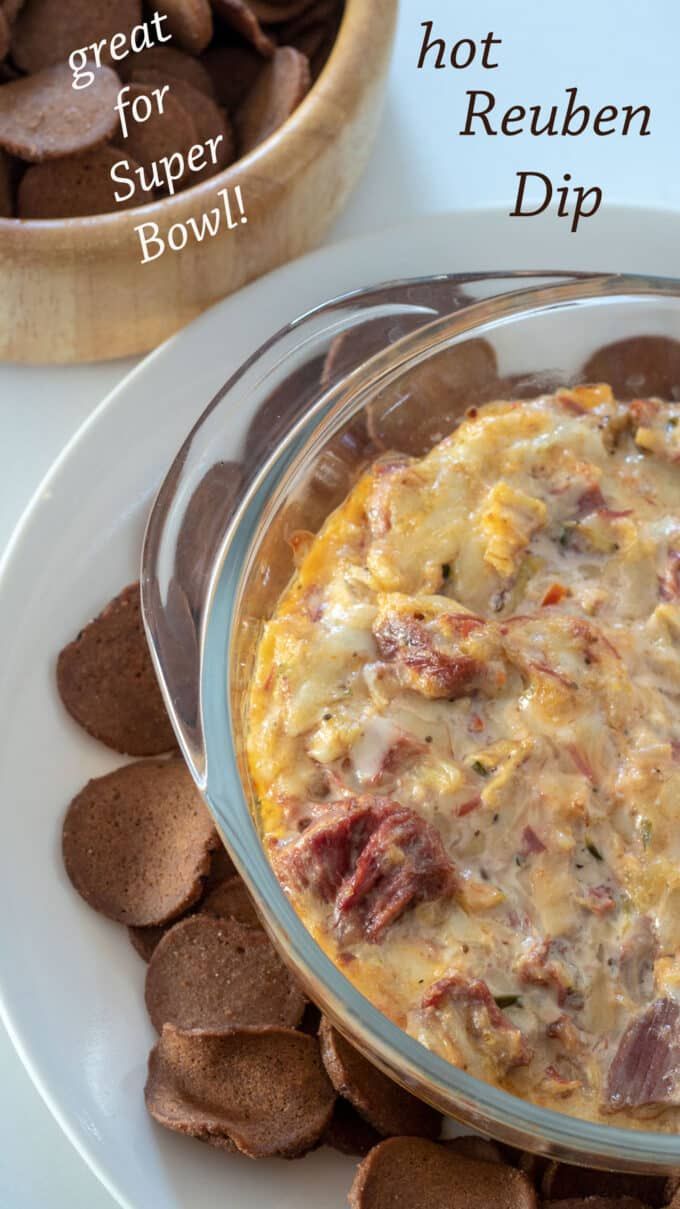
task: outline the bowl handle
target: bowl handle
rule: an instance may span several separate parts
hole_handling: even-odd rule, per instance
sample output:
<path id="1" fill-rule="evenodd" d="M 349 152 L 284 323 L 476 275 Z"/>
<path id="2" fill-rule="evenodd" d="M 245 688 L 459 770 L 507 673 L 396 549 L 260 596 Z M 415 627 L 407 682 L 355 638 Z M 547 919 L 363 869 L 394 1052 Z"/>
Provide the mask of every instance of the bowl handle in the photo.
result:
<path id="1" fill-rule="evenodd" d="M 397 282 L 342 297 L 311 312 L 279 332 L 250 357 L 213 398 L 186 439 L 160 487 L 147 524 L 142 555 L 141 581 L 144 622 L 155 668 L 181 750 L 200 789 L 206 789 L 206 754 L 201 717 L 200 691 L 203 632 L 214 569 L 228 529 L 238 517 L 240 501 L 282 439 L 323 396 L 326 391 L 377 352 L 436 319 L 487 298 L 538 285 L 556 284 L 584 276 L 580 274 L 515 273 L 511 274 L 461 274 Z"/>

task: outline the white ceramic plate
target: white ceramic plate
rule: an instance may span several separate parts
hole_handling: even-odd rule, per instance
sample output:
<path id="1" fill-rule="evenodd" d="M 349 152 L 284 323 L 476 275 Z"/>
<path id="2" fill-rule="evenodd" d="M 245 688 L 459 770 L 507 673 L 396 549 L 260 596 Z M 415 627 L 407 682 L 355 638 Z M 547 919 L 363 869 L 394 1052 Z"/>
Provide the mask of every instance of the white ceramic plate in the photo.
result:
<path id="1" fill-rule="evenodd" d="M 395 277 L 450 271 L 494 269 L 600 269 L 680 275 L 680 214 L 611 207 L 573 238 L 557 219 L 513 221 L 494 210 L 431 218 L 357 242 L 328 248 L 281 270 L 223 302 L 142 363 L 98 409 L 65 450 L 42 485 L 17 532 L 0 571 L 0 798 L 4 816 L 0 859 L 0 1006 L 6 1023 L 31 1076 L 69 1137 L 109 1190 L 127 1209 L 204 1209 L 227 1203 L 231 1207 L 341 1209 L 352 1175 L 352 1162 L 324 1148 L 300 1163 L 254 1162 L 220 1153 L 157 1129 L 146 1116 L 142 1096 L 147 1052 L 154 1038 L 143 1008 L 144 965 L 130 946 L 125 931 L 91 912 L 68 885 L 60 859 L 60 824 L 67 802 L 88 778 L 113 768 L 116 757 L 81 732 L 60 707 L 54 684 L 54 659 L 59 649 L 122 585 L 136 577 L 144 521 L 156 485 L 188 429 L 220 384 L 263 340 L 296 315 L 341 292 Z"/>

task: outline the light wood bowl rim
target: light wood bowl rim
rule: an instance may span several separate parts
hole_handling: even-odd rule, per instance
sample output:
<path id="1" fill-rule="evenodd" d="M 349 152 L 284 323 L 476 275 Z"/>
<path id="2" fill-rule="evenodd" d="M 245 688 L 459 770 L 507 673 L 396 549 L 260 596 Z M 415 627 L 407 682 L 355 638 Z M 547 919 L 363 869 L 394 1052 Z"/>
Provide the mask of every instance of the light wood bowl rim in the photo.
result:
<path id="1" fill-rule="evenodd" d="M 382 0 L 382 20 L 377 20 L 372 0 L 345 0 L 345 8 L 340 28 L 330 55 L 322 71 L 307 95 L 291 116 L 259 146 L 214 176 L 172 196 L 131 208 L 99 215 L 54 219 L 0 218 L 0 244 L 7 247 L 7 239 L 16 241 L 49 244 L 54 253 L 56 237 L 67 231 L 72 249 L 74 240 L 80 240 L 94 251 L 117 241 L 121 235 L 146 217 L 151 221 L 161 219 L 170 223 L 175 214 L 178 220 L 190 210 L 199 212 L 201 201 L 213 201 L 218 190 L 246 184 L 249 177 L 285 179 L 300 170 L 301 162 L 293 151 L 302 144 L 309 121 L 313 119 L 318 101 L 322 97 L 326 109 L 337 106 L 339 114 L 347 107 L 348 99 L 360 90 L 356 80 L 355 61 L 358 47 L 375 47 L 375 34 L 380 34 L 383 40 L 391 39 L 399 0 Z"/>

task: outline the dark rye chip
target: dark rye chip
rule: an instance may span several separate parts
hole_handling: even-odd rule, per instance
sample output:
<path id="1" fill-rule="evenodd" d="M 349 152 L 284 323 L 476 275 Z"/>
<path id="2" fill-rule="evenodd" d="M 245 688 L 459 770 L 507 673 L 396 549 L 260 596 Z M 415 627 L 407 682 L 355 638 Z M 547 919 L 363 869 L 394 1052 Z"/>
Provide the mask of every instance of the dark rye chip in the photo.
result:
<path id="1" fill-rule="evenodd" d="M 588 361 L 579 373 L 578 380 L 582 382 L 609 382 L 616 398 L 625 401 L 655 397 L 677 400 L 680 396 L 680 341 L 669 336 L 640 335 L 625 338 L 600 348 Z"/>
<path id="2" fill-rule="evenodd" d="M 318 1038 L 319 1027 L 321 1022 L 321 1013 L 318 1007 L 310 1001 L 306 1005 L 302 1020 L 298 1027 L 304 1032 L 311 1036 Z"/>
<path id="3" fill-rule="evenodd" d="M 206 884 L 206 894 L 224 882 L 237 876 L 235 868 L 227 850 L 221 842 L 219 846 L 212 855 L 210 872 Z"/>
<path id="4" fill-rule="evenodd" d="M 352 1156 L 365 1157 L 373 1147 L 381 1141 L 381 1135 L 359 1115 L 349 1102 L 341 1097 L 337 1098 L 332 1117 L 323 1137 L 323 1143 L 341 1153 Z"/>
<path id="5" fill-rule="evenodd" d="M 248 0 L 212 0 L 214 13 L 232 29 L 239 34 L 257 50 L 260 55 L 270 57 L 274 54 L 275 44 L 265 33 Z"/>
<path id="6" fill-rule="evenodd" d="M 680 1175 L 677 1171 L 666 1179 L 665 1192 L 665 1201 L 670 1207 L 670 1209 L 680 1209 Z"/>
<path id="7" fill-rule="evenodd" d="M 132 82 L 161 87 L 168 82 L 173 97 L 191 117 L 196 131 L 196 141 L 204 144 L 211 140 L 215 141 L 215 154 L 202 170 L 191 173 L 191 183 L 195 184 L 219 171 L 233 161 L 235 148 L 234 137 L 231 125 L 226 115 L 211 98 L 185 81 L 168 79 L 155 69 L 143 68 L 132 72 Z"/>
<path id="8" fill-rule="evenodd" d="M 151 107 L 151 114 L 144 123 L 127 118 L 127 134 L 124 138 L 121 128 L 114 134 L 113 142 L 142 167 L 150 178 L 156 161 L 180 155 L 184 159 L 182 180 L 191 172 L 187 160 L 189 151 L 198 140 L 196 127 L 191 115 L 169 90 L 163 95 L 161 111 L 158 104 L 158 88 L 150 85 L 132 83 L 128 87 L 127 97 L 131 106 L 142 97 L 148 97 Z"/>
<path id="9" fill-rule="evenodd" d="M 178 44 L 193 55 L 198 55 L 207 48 L 212 38 L 213 32 L 212 12 L 209 0 L 154 0 L 154 7 L 166 17 L 165 28 Z"/>
<path id="10" fill-rule="evenodd" d="M 541 1183 L 541 1194 L 546 1201 L 558 1201 L 596 1196 L 613 1199 L 626 1195 L 641 1200 L 644 1204 L 656 1208 L 666 1205 L 666 1177 L 622 1172 L 611 1172 L 587 1169 L 557 1162 L 550 1162 L 543 1175 Z"/>
<path id="11" fill-rule="evenodd" d="M 101 614 L 86 626 L 74 641 L 61 651 L 57 665 L 57 684 L 62 701 L 75 720 L 89 733 L 115 750 L 132 756 L 159 755 L 176 747 L 175 737 L 162 700 L 145 637 L 142 621 L 139 584 L 131 584 L 108 604 Z"/>
<path id="12" fill-rule="evenodd" d="M 9 24 L 13 25 L 19 13 L 24 6 L 26 0 L 2 0 L 2 9 Z"/>
<path id="13" fill-rule="evenodd" d="M 321 375 L 321 385 L 328 386 L 346 376 L 371 357 L 395 343 L 399 339 L 423 326 L 423 315 L 403 315 L 397 317 L 393 316 L 367 320 L 357 327 L 344 330 L 332 340 L 327 351 Z M 384 447 L 382 440 L 380 447 Z"/>
<path id="14" fill-rule="evenodd" d="M 219 842 L 212 820 L 183 762 L 179 758 L 166 761 L 146 761 L 128 765 L 90 782 L 70 803 L 63 826 L 63 858 L 70 881 L 90 906 L 122 924 L 139 926 L 160 925 L 175 919 L 199 899 L 210 864 L 210 853 Z"/>
<path id="15" fill-rule="evenodd" d="M 337 1032 L 326 1018 L 322 1018 L 319 1035 L 322 1058 L 326 1069 L 336 1091 L 351 1103 L 361 1116 L 383 1136 L 400 1135 L 414 1135 L 432 1138 L 439 1136 L 442 1117 L 433 1109 L 404 1090 L 371 1064 Z"/>
<path id="16" fill-rule="evenodd" d="M 315 0 L 282 0 L 278 3 L 273 0 L 248 0 L 249 6 L 259 21 L 263 24 L 271 24 L 284 23 L 300 16 L 316 6 Z"/>
<path id="17" fill-rule="evenodd" d="M 204 883 L 204 899 L 189 909 L 195 911 L 200 904 L 203 912 L 210 893 L 217 891 L 227 881 L 234 881 L 240 884 L 250 905 L 251 901 L 240 878 L 235 873 L 234 867 L 224 846 L 220 844 L 210 856 L 210 871 Z M 149 962 L 157 945 L 173 924 L 161 926 L 139 927 L 128 927 L 130 940 L 134 948 L 144 961 Z M 241 917 L 233 911 L 225 911 L 224 916 L 233 915 L 236 919 Z M 251 905 L 250 910 L 255 923 L 259 922 Z M 251 923 L 250 917 L 242 920 L 242 922 Z M 237 897 L 234 895 L 235 904 L 239 903 Z M 217 910 L 214 914 L 221 916 L 221 912 Z"/>
<path id="18" fill-rule="evenodd" d="M 648 1209 L 647 1205 L 635 1197 L 626 1196 L 620 1197 L 598 1196 L 590 1197 L 575 1197 L 549 1203 L 548 1209 Z"/>
<path id="19" fill-rule="evenodd" d="M 13 163 L 7 155 L 0 149 L 0 218 L 7 218 L 12 217 L 14 212 L 14 184 Z"/>
<path id="20" fill-rule="evenodd" d="M 435 354 L 406 373 L 398 390 L 388 386 L 373 398 L 367 407 L 368 433 L 378 448 L 421 456 L 454 429 L 469 406 L 497 397 L 496 386 L 498 382 L 496 355 L 491 345 L 484 339 L 471 339 Z"/>
<path id="21" fill-rule="evenodd" d="M 327 25 L 336 19 L 342 8 L 341 0 L 316 0 L 315 4 L 305 6 L 302 10 L 286 18 L 282 28 L 277 32 L 282 44 L 288 45 L 293 44 L 287 40 L 290 34 L 294 36 L 311 27 L 321 24 Z M 279 6 L 278 11 L 282 12 L 284 6 Z"/>
<path id="22" fill-rule="evenodd" d="M 342 24 L 342 10 L 338 9 L 335 16 L 326 26 L 325 38 L 313 54 L 310 63 L 312 82 L 316 82 L 327 63 L 331 55 Z M 305 52 L 304 34 L 300 40 L 299 49 Z"/>
<path id="23" fill-rule="evenodd" d="M 528 1177 L 531 1182 L 536 1186 L 538 1186 L 549 1164 L 549 1160 L 544 1156 L 534 1154 L 530 1152 L 519 1151 L 512 1163 Z"/>
<path id="24" fill-rule="evenodd" d="M 219 1036 L 202 1031 L 182 1032 L 167 1024 L 159 1041 L 150 1054 L 145 1097 L 148 1110 L 157 1123 L 175 1131 L 208 1140 L 230 1139 L 240 1151 L 254 1158 L 275 1156 L 298 1157 L 318 1144 L 330 1120 L 336 1096 L 322 1065 L 316 1040 L 293 1030 L 281 1028 L 238 1030 Z"/>
<path id="25" fill-rule="evenodd" d="M 402 1205 L 412 1209 L 537 1209 L 536 1194 L 526 1177 L 513 1168 L 500 1164 L 481 1162 L 455 1154 L 443 1145 L 420 1138 L 400 1137 L 386 1140 L 375 1147 L 359 1166 L 349 1196 L 350 1209 L 394 1209 Z"/>
<path id="26" fill-rule="evenodd" d="M 124 33 L 128 38 L 133 28 L 142 21 L 142 0 L 26 0 L 14 23 L 12 34 L 12 56 L 16 65 L 26 72 L 35 73 L 46 67 L 67 60 L 72 51 L 106 39 L 105 58 L 110 39 L 117 33 Z"/>
<path id="27" fill-rule="evenodd" d="M 113 133 L 117 123 L 114 107 L 119 87 L 118 76 L 107 67 L 93 69 L 94 80 L 86 90 L 73 90 L 71 73 L 67 64 L 59 64 L 26 78 L 21 78 L 0 87 L 0 146 L 21 159 L 34 162 L 78 154 L 102 143 Z"/>
<path id="28" fill-rule="evenodd" d="M 30 166 L 19 183 L 17 198 L 17 216 L 24 219 L 66 218 L 107 213 L 139 204 L 135 196 L 122 202 L 117 201 L 113 194 L 120 187 L 111 180 L 111 169 L 121 158 L 121 152 L 104 145 L 81 156 L 64 158 Z M 133 163 L 129 166 L 134 171 L 137 165 Z"/>
<path id="29" fill-rule="evenodd" d="M 202 912 L 214 918 L 223 919 L 232 919 L 251 927 L 260 927 L 260 921 L 251 897 L 243 881 L 239 876 L 235 875 L 208 891 L 202 905 Z"/>
<path id="30" fill-rule="evenodd" d="M 9 19 L 4 8 L 0 8 L 0 60 L 4 60 L 9 53 L 10 45 L 11 32 Z"/>
<path id="31" fill-rule="evenodd" d="M 323 23 L 319 22 L 312 25 L 308 25 L 298 31 L 286 36 L 286 45 L 292 46 L 306 57 L 311 63 L 315 56 L 322 50 L 328 36 L 327 26 Z"/>
<path id="32" fill-rule="evenodd" d="M 29 163 L 84 158 L 83 164 L 64 163 L 64 172 L 32 173 L 17 199 L 18 172 L 8 183 L 5 168 L 0 162 L 0 219 L 60 220 L 108 213 L 157 201 L 160 195 L 211 179 L 236 159 L 238 141 L 230 120 L 238 110 L 242 128 L 240 155 L 253 149 L 282 126 L 305 95 L 332 49 L 342 17 L 343 0 L 159 0 L 157 13 L 137 0 L 0 0 L 0 151 Z M 101 156 L 90 161 L 85 155 L 109 142 L 121 148 L 120 158 L 143 183 L 142 197 L 132 195 L 100 172 Z M 175 44 L 148 46 L 150 16 L 159 16 Z M 187 160 L 191 147 L 211 147 L 211 140 L 218 140 L 218 155 L 212 153 L 193 174 Z M 152 84 L 170 89 L 145 119 L 141 92 Z M 188 84 L 226 110 L 226 114 L 195 102 L 172 83 Z M 125 140 L 114 109 L 121 82 L 134 91 L 125 94 Z M 263 70 L 273 57 L 278 58 L 275 72 Z M 135 122 L 130 111 L 133 102 L 139 106 Z M 114 195 L 117 190 L 125 199 L 119 203 Z M 158 70 L 160 79 L 147 74 Z"/>
<path id="33" fill-rule="evenodd" d="M 282 44 L 292 46 L 306 56 L 311 62 L 321 51 L 328 39 L 335 37 L 338 11 L 336 0 L 321 0 L 319 2 L 282 26 L 279 32 L 279 39 Z"/>
<path id="34" fill-rule="evenodd" d="M 246 1026 L 295 1026 L 302 1020 L 306 999 L 274 949 L 265 933 L 231 919 L 215 919 L 199 913 L 171 928 L 156 947 L 147 970 L 145 999 L 151 1021 L 159 1033 L 166 1022 L 183 1029 L 206 1029 L 214 1032 Z"/>
<path id="35" fill-rule="evenodd" d="M 473 1159 L 486 1162 L 501 1163 L 505 1161 L 503 1153 L 499 1145 L 491 1140 L 475 1135 L 464 1135 L 451 1139 L 447 1139 L 442 1143 L 452 1152 Z"/>
<path id="36" fill-rule="evenodd" d="M 150 70 L 159 72 L 172 87 L 172 79 L 184 81 L 214 100 L 214 92 L 210 76 L 202 60 L 197 59 L 172 45 L 147 47 L 121 61 L 117 67 L 122 80 L 130 83 L 134 74 Z"/>
<path id="37" fill-rule="evenodd" d="M 202 62 L 210 77 L 212 88 L 219 102 L 230 112 L 240 104 L 253 86 L 262 66 L 262 59 L 255 51 L 247 47 L 214 46 L 207 51 L 203 58 Z"/>
<path id="38" fill-rule="evenodd" d="M 198 615 L 205 600 L 212 568 L 207 552 L 221 539 L 224 534 L 242 483 L 243 469 L 237 463 L 220 461 L 210 467 L 195 488 L 188 503 L 181 530 L 178 536 L 176 554 L 176 576 L 187 596 L 191 609 Z"/>
<path id="39" fill-rule="evenodd" d="M 311 82 L 309 62 L 303 54 L 291 47 L 283 47 L 276 50 L 273 57 L 260 74 L 254 86 L 236 112 L 234 117 L 239 153 L 245 155 L 257 147 L 282 126 L 303 100 L 309 89 Z"/>
<path id="40" fill-rule="evenodd" d="M 128 927 L 129 938 L 136 951 L 143 960 L 148 963 L 160 941 L 172 925 L 163 926 L 135 927 Z"/>

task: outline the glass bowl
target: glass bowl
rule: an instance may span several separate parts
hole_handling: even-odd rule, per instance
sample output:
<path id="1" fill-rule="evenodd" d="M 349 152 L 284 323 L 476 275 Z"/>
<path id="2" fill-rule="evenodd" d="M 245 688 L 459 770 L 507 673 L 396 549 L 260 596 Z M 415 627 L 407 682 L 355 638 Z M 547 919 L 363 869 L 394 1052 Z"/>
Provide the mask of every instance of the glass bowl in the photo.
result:
<path id="1" fill-rule="evenodd" d="M 182 751 L 273 940 L 314 1001 L 362 1052 L 400 1083 L 457 1120 L 511 1144 L 573 1162 L 623 1170 L 662 1171 L 680 1167 L 679 1137 L 592 1123 L 534 1105 L 464 1073 L 415 1041 L 373 1007 L 318 948 L 279 886 L 261 844 L 244 746 L 244 715 L 258 635 L 294 569 L 287 535 L 301 527 L 315 532 L 348 491 L 367 462 L 388 447 L 421 454 L 452 428 L 465 407 L 501 397 L 526 397 L 578 381 L 608 380 L 620 398 L 651 394 L 680 399 L 680 282 L 658 279 L 549 274 L 483 274 L 394 283 L 340 299 L 304 317 L 272 339 L 228 383 L 208 407 L 177 456 L 157 497 L 146 532 L 142 570 L 143 608 L 152 654 Z"/>

